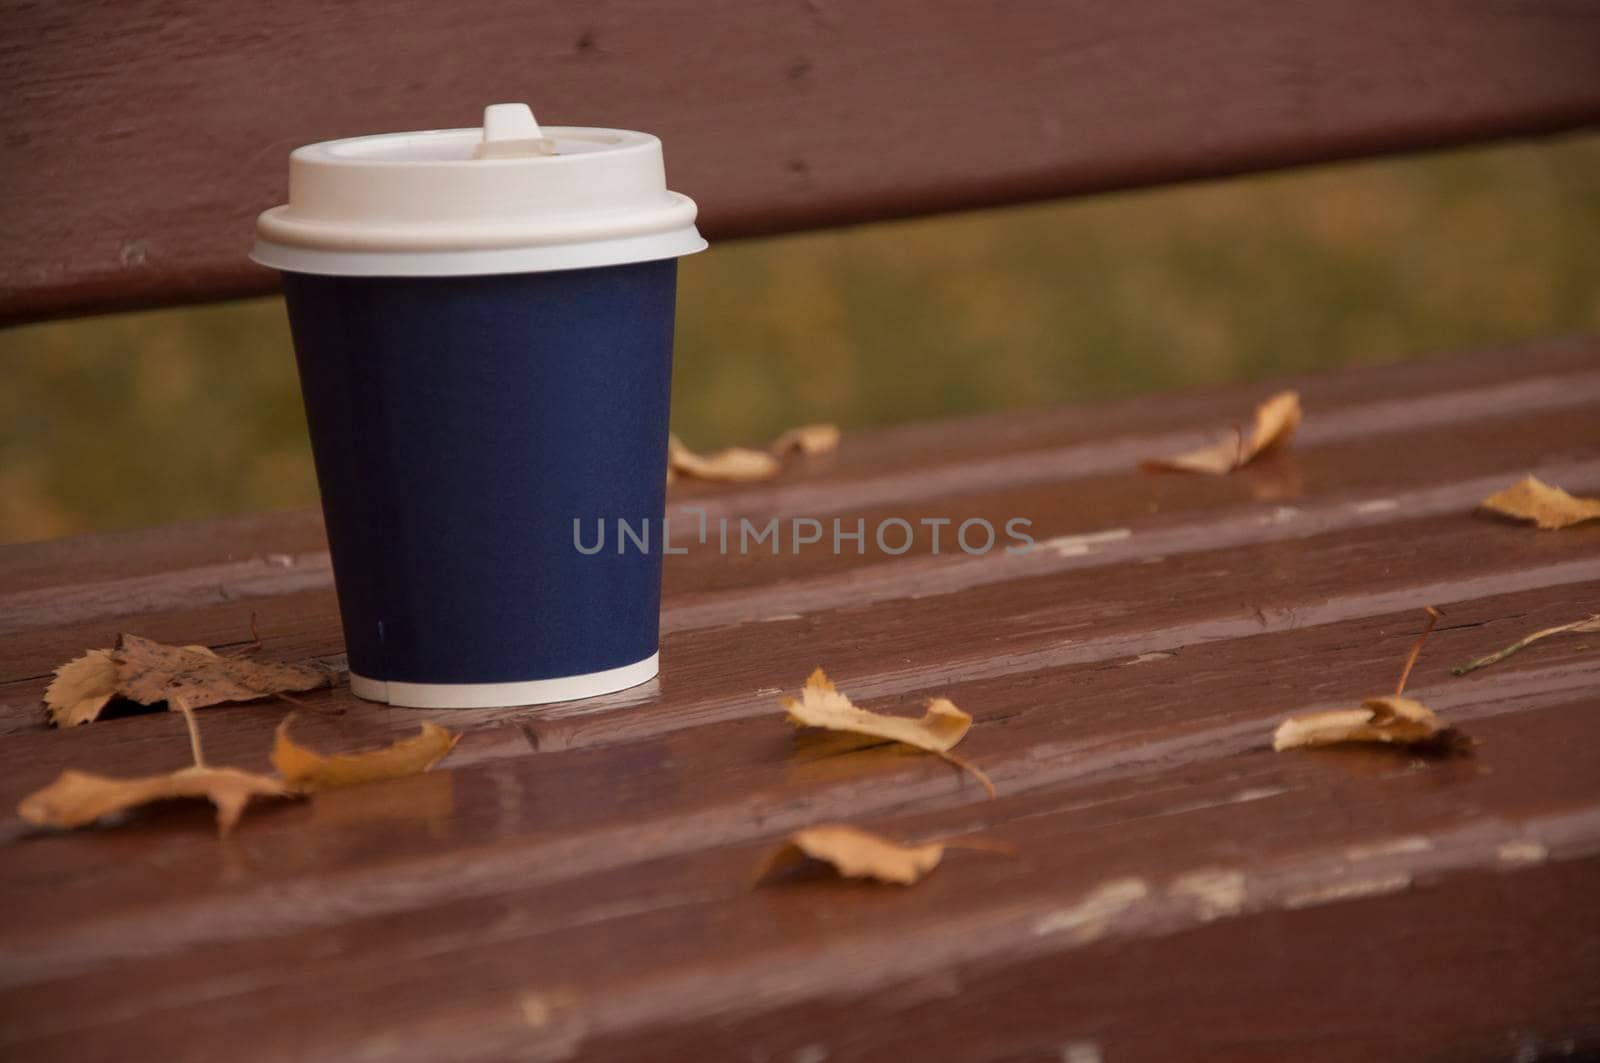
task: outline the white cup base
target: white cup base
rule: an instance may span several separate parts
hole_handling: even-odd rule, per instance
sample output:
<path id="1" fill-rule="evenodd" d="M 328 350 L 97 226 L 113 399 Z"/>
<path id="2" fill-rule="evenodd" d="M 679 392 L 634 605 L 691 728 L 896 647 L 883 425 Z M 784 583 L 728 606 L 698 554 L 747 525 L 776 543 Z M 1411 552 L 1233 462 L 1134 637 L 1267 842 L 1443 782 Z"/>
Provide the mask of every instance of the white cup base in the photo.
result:
<path id="1" fill-rule="evenodd" d="M 434 684 L 379 680 L 349 673 L 351 691 L 358 697 L 395 706 L 417 708 L 478 708 L 520 706 L 572 701 L 620 691 L 648 681 L 659 673 L 659 653 L 640 661 L 611 669 L 573 676 L 513 682 L 470 684 Z"/>

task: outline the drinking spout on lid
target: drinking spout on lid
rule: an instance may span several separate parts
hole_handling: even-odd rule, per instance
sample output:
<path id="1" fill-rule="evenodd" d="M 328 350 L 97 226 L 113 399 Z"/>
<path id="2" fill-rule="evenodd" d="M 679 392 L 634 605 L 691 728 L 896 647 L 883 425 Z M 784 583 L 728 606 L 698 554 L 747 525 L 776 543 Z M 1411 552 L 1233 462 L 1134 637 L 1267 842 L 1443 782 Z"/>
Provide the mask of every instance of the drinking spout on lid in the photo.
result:
<path id="1" fill-rule="evenodd" d="M 554 142 L 545 137 L 528 105 L 520 103 L 487 105 L 484 112 L 482 141 L 475 150 L 474 157 L 479 159 L 554 155 L 556 151 Z"/>

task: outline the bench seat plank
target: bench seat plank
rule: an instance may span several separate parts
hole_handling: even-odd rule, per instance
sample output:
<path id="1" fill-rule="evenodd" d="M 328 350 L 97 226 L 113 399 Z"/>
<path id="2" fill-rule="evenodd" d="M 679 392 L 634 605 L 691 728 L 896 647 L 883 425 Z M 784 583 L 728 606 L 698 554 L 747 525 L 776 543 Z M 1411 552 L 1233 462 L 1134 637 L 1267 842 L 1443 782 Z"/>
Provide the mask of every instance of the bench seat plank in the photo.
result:
<path id="1" fill-rule="evenodd" d="M 1557 638 L 1462 680 L 1447 669 L 1540 628 L 1600 610 L 1600 525 L 1547 534 L 1471 512 L 1480 494 L 1536 468 L 1578 491 L 1600 492 L 1600 392 L 1593 346 L 1579 343 L 1303 380 L 1308 419 L 1296 447 L 1224 480 L 1143 474 L 1130 460 L 1235 420 L 1265 387 L 1031 414 L 1008 436 L 991 419 L 848 435 L 838 455 L 806 463 L 772 485 L 690 488 L 673 499 L 735 515 L 1035 514 L 1047 546 L 1027 555 L 795 558 L 744 565 L 701 552 L 670 559 L 661 680 L 582 705 L 432 714 L 371 706 L 340 688 L 305 696 L 295 733 L 325 750 L 360 749 L 443 714 L 468 733 L 440 772 L 251 811 L 229 842 L 217 842 L 205 807 L 152 808 L 117 829 L 13 838 L 0 865 L 0 1045 L 20 1058 L 113 1059 L 131 1043 L 164 1041 L 175 1059 L 209 1059 L 243 1043 L 261 1059 L 639 1058 L 880 1059 L 889 1051 L 962 1059 L 1161 1059 L 1187 1052 L 1237 1059 L 1549 1053 L 1598 1044 L 1600 783 L 1589 768 L 1600 729 L 1600 661 L 1592 639 Z M 170 769 L 188 756 L 180 719 L 161 712 L 56 732 L 41 725 L 37 703 L 50 667 L 127 629 L 164 640 L 242 646 L 254 613 L 270 658 L 335 660 L 341 648 L 331 588 L 268 580 L 242 595 L 182 597 L 214 571 L 281 551 L 302 563 L 320 551 L 314 519 L 296 514 L 0 551 L 12 629 L 0 651 L 0 799 L 11 803 L 67 766 L 123 774 Z M 942 761 L 880 749 L 822 758 L 796 747 L 776 701 L 819 663 L 866 706 L 893 710 L 948 695 L 977 719 L 963 750 L 995 779 L 998 801 Z M 1479 741 L 1476 757 L 1428 763 L 1379 751 L 1271 754 L 1270 730 L 1285 713 L 1350 704 L 1391 688 L 1426 603 L 1446 611 L 1413 676 L 1411 691 Z M 812 881 L 750 890 L 759 855 L 793 828 L 843 818 L 911 839 L 977 831 L 1018 845 L 1017 859 L 962 852 L 911 891 Z M 289 707 L 271 702 L 202 711 L 212 761 L 263 768 L 271 732 Z"/>

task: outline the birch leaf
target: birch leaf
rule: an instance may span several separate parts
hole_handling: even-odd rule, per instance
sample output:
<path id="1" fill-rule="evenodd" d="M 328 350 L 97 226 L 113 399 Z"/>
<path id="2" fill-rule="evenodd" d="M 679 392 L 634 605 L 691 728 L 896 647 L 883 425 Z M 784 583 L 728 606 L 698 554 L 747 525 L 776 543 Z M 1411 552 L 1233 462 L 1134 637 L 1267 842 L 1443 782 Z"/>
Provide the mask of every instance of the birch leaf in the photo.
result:
<path id="1" fill-rule="evenodd" d="M 1600 632 L 1600 614 L 1595 614 L 1588 618 L 1540 630 L 1533 633 L 1502 649 L 1452 669 L 1452 675 L 1461 676 L 1481 668 L 1494 664 L 1520 651 L 1532 643 L 1547 637 L 1564 633 L 1589 633 Z"/>
<path id="2" fill-rule="evenodd" d="M 899 743 L 936 754 L 974 775 L 992 798 L 995 794 L 993 784 L 981 770 L 952 751 L 970 729 L 973 718 L 945 698 L 937 698 L 928 702 L 924 715 L 919 719 L 880 714 L 858 708 L 836 688 L 819 666 L 811 675 L 802 690 L 800 700 L 785 697 L 782 702 L 791 724 L 868 736 Z"/>
<path id="3" fill-rule="evenodd" d="M 118 694 L 147 705 L 179 695 L 191 709 L 227 702 L 248 701 L 285 691 L 303 691 L 329 685 L 329 673 L 312 667 L 221 656 L 204 646 L 171 646 L 125 633 L 112 654 L 118 665 Z"/>
<path id="4" fill-rule="evenodd" d="M 292 715 L 279 724 L 271 760 L 285 783 L 302 792 L 310 792 L 418 774 L 434 766 L 454 748 L 460 737 L 431 722 L 422 723 L 418 736 L 400 740 L 386 747 L 354 754 L 326 756 L 296 744 L 287 736 Z"/>
<path id="5" fill-rule="evenodd" d="M 1533 522 L 1539 529 L 1556 530 L 1600 517 L 1600 499 L 1576 497 L 1558 487 L 1547 484 L 1531 475 L 1517 483 L 1487 497 L 1480 503 L 1481 507 L 1506 517 Z"/>
<path id="6" fill-rule="evenodd" d="M 790 429 L 780 434 L 768 451 L 734 447 L 707 454 L 700 454 L 691 450 L 674 435 L 669 435 L 667 482 L 672 483 L 680 476 L 723 482 L 757 482 L 775 478 L 783 468 L 782 459 L 793 453 L 809 456 L 827 453 L 837 448 L 842 433 L 835 424 L 811 424 Z"/>
<path id="7" fill-rule="evenodd" d="M 95 720 L 114 695 L 148 706 L 179 697 L 192 709 L 228 702 L 249 701 L 286 691 L 303 691 L 330 685 L 331 678 L 326 671 L 312 667 L 222 656 L 203 646 L 172 646 L 124 633 L 113 650 L 94 650 L 57 670 L 55 681 L 46 689 L 45 703 L 52 722 L 59 726 L 74 726 Z"/>
<path id="8" fill-rule="evenodd" d="M 117 680 L 117 665 L 107 650 L 96 649 L 59 667 L 45 692 L 45 701 L 52 723 L 59 727 L 69 727 L 93 721 L 116 694 Z"/>
<path id="9" fill-rule="evenodd" d="M 1445 724 L 1428 707 L 1413 699 L 1397 695 L 1367 699 L 1357 708 L 1311 713 L 1285 719 L 1273 734 L 1274 751 L 1352 743 L 1377 743 L 1428 751 L 1449 751 L 1459 748 L 1466 741 L 1459 731 Z"/>
<path id="10" fill-rule="evenodd" d="M 1288 444 L 1302 419 L 1298 393 L 1291 391 L 1283 391 L 1274 395 L 1257 407 L 1249 434 L 1235 433 L 1210 445 L 1170 457 L 1147 460 L 1141 464 L 1148 471 L 1168 471 L 1191 472 L 1216 476 L 1226 475 L 1265 454 Z"/>
<path id="11" fill-rule="evenodd" d="M 781 461 L 770 452 L 734 447 L 703 455 L 690 450 L 674 434 L 669 437 L 668 454 L 669 483 L 673 474 L 710 481 L 733 482 L 755 482 L 775 478 L 781 470 Z"/>
<path id="12" fill-rule="evenodd" d="M 780 457 L 793 453 L 809 456 L 824 454 L 837 449 L 842 435 L 838 425 L 827 423 L 794 427 L 780 434 L 771 447 L 772 452 Z"/>
<path id="13" fill-rule="evenodd" d="M 288 797 L 292 793 L 276 779 L 236 769 L 192 766 L 164 775 L 119 779 L 73 770 L 64 771 L 53 783 L 25 797 L 18 806 L 18 816 L 33 825 L 72 829 L 90 824 L 103 817 L 156 801 L 181 798 L 206 798 L 215 806 L 219 833 L 229 834 L 252 797 Z"/>
<path id="14" fill-rule="evenodd" d="M 1285 719 L 1274 732 L 1273 745 L 1274 751 L 1342 744 L 1377 744 L 1401 747 L 1428 754 L 1444 754 L 1470 751 L 1471 741 L 1458 730 L 1445 724 L 1424 704 L 1403 696 L 1413 669 L 1430 634 L 1444 614 L 1433 606 L 1424 606 L 1427 622 L 1408 653 L 1393 695 L 1365 699 L 1359 708 L 1335 710 L 1305 714 Z"/>
<path id="15" fill-rule="evenodd" d="M 812 860 L 831 866 L 841 877 L 873 879 L 887 884 L 912 885 L 940 864 L 946 848 L 944 843 L 934 842 L 918 846 L 906 846 L 848 825 L 835 824 L 815 826 L 796 832 L 768 857 L 758 873 L 757 882 L 786 874 Z"/>

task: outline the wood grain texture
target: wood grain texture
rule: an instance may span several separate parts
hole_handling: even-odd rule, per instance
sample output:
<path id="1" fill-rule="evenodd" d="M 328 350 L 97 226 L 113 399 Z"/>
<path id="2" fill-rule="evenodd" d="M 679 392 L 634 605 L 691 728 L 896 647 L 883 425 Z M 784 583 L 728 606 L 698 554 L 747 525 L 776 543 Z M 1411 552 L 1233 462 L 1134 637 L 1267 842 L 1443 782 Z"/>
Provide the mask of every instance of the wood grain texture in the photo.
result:
<path id="1" fill-rule="evenodd" d="M 525 98 L 550 122 L 647 128 L 666 140 L 672 184 L 701 202 L 705 232 L 713 239 L 880 219 L 1577 127 L 1600 119 L 1600 20 L 1588 4 L 1445 0 L 1424 4 L 1163 0 L 1107 5 L 1082 0 L 994 5 L 883 0 L 851 5 L 824 0 L 448 5 L 402 0 L 325 5 L 302 0 L 244 7 L 179 0 L 53 4 L 6 0 L 0 56 L 0 128 L 11 164 L 0 170 L 0 321 L 269 291 L 276 276 L 245 261 L 256 212 L 283 200 L 288 150 L 299 144 L 360 133 L 475 124 L 485 102 Z"/>
<path id="2" fill-rule="evenodd" d="M 1223 480 L 1142 474 L 1131 458 L 1236 420 L 1260 388 L 848 435 L 839 453 L 765 486 L 695 488 L 676 499 L 735 514 L 1033 513 L 1052 548 L 1015 558 L 922 553 L 747 564 L 703 552 L 670 559 L 662 678 L 639 689 L 577 705 L 429 714 L 359 703 L 344 688 L 305 695 L 296 737 L 329 752 L 373 746 L 440 714 L 467 734 L 439 772 L 256 810 L 221 844 L 205 807 L 154 807 L 111 829 L 65 834 L 11 832 L 0 868 L 0 1055 L 24 1059 L 305 1060 L 699 1059 L 1174 1060 L 1559 1058 L 1600 1051 L 1600 784 L 1592 768 L 1600 732 L 1600 658 L 1594 638 L 1555 638 L 1463 679 L 1448 668 L 1549 625 L 1600 610 L 1600 525 L 1547 534 L 1472 511 L 1482 485 L 1544 469 L 1579 491 L 1600 491 L 1600 406 L 1593 345 L 1579 343 L 1300 381 L 1309 416 L 1295 448 Z M 330 659 L 342 649 L 330 590 L 268 580 L 241 598 L 204 592 L 209 576 L 282 549 L 315 553 L 316 521 L 294 515 L 0 551 L 18 609 L 0 653 L 0 802 L 11 803 L 67 766 L 125 775 L 177 767 L 188 754 L 181 719 L 159 712 L 54 732 L 41 725 L 37 702 L 52 665 L 125 629 L 173 641 L 240 645 L 255 612 L 270 659 Z M 829 756 L 796 742 L 777 701 L 818 662 L 867 707 L 905 711 L 947 695 L 976 718 L 962 749 L 995 779 L 998 801 L 940 760 L 880 748 Z M 1427 602 L 1447 613 L 1414 671 L 1410 691 L 1477 740 L 1474 757 L 1430 762 L 1383 750 L 1272 754 L 1271 728 L 1287 713 L 1334 707 L 1391 689 Z M 761 855 L 789 830 L 844 819 L 910 840 L 976 833 L 1016 845 L 1016 859 L 961 851 L 910 891 L 804 878 L 751 890 Z M 206 708 L 200 715 L 212 761 L 260 769 L 285 704 Z"/>

